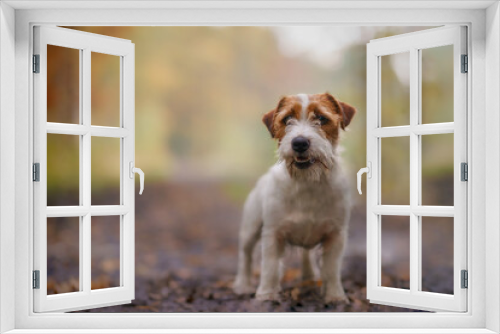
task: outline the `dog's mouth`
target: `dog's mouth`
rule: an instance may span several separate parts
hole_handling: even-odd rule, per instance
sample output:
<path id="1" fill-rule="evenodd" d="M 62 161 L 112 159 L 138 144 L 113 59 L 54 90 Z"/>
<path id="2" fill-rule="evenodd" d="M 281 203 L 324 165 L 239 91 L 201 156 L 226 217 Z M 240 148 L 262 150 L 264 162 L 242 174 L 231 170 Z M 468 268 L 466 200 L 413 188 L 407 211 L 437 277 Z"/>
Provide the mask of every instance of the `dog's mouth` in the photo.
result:
<path id="1" fill-rule="evenodd" d="M 313 165 L 316 161 L 316 158 L 306 157 L 295 156 L 294 159 L 294 165 L 299 169 L 306 169 Z"/>

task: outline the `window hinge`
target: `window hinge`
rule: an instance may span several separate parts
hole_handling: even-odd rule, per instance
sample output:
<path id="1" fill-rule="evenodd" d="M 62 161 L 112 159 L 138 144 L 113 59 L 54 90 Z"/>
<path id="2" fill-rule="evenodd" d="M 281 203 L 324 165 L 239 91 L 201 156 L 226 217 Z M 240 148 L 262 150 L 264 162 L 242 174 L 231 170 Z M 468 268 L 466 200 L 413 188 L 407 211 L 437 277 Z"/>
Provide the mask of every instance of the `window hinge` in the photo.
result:
<path id="1" fill-rule="evenodd" d="M 33 281 L 33 286 L 32 284 L 33 289 L 40 289 L 40 271 L 38 270 L 34 270 L 32 279 Z"/>
<path id="2" fill-rule="evenodd" d="M 461 288 L 463 289 L 467 289 L 468 287 L 468 271 L 466 270 L 461 270 Z"/>
<path id="3" fill-rule="evenodd" d="M 461 73 L 468 73 L 468 56 L 464 54 L 462 55 L 461 56 Z"/>
<path id="4" fill-rule="evenodd" d="M 461 163 L 461 181 L 468 181 L 468 164 L 466 163 Z"/>
<path id="5" fill-rule="evenodd" d="M 33 176 L 32 178 L 34 182 L 39 182 L 40 180 L 40 164 L 38 163 L 34 163 L 33 166 Z"/>
<path id="6" fill-rule="evenodd" d="M 34 54 L 33 57 L 33 73 L 40 73 L 40 55 L 36 54 Z"/>

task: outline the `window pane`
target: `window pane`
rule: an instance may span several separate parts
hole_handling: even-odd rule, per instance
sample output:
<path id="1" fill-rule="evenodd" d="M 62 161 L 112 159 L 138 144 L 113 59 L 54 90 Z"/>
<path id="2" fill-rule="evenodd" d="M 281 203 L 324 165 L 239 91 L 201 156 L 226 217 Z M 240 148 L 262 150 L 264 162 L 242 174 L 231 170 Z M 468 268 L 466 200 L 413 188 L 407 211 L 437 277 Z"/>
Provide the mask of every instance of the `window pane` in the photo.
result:
<path id="1" fill-rule="evenodd" d="M 410 218 L 407 216 L 381 216 L 381 256 L 382 272 L 381 285 L 387 287 L 392 287 L 396 288 L 409 289 L 410 271 Z"/>
<path id="2" fill-rule="evenodd" d="M 453 278 L 454 260 L 453 245 L 454 247 L 454 223 L 453 218 L 447 217 L 422 217 L 422 283 L 422 291 L 436 292 L 439 293 L 453 294 L 454 290 L 453 286 L 454 282 Z"/>
<path id="3" fill-rule="evenodd" d="M 92 52 L 91 57 L 91 121 L 92 125 L 120 127 L 120 57 L 100 53 Z"/>
<path id="4" fill-rule="evenodd" d="M 422 147 L 421 152 L 422 158 L 422 205 L 429 205 L 450 206 L 454 206 L 454 156 L 453 152 L 454 146 L 454 134 L 440 134 L 438 135 L 426 135 L 421 137 Z"/>
<path id="5" fill-rule="evenodd" d="M 92 137 L 91 142 L 91 174 L 92 178 L 91 185 L 91 205 L 120 205 L 120 143 L 121 139 L 117 138 L 97 137 Z"/>
<path id="6" fill-rule="evenodd" d="M 56 294 L 79 291 L 79 233 L 80 217 L 58 217 L 56 218 L 47 218 L 47 294 Z"/>
<path id="7" fill-rule="evenodd" d="M 422 66 L 422 122 L 423 123 L 453 122 L 454 118 L 453 116 L 454 82 L 453 68 L 454 64 L 453 59 L 453 45 L 432 48 L 421 50 Z"/>
<path id="8" fill-rule="evenodd" d="M 79 163 L 79 136 L 55 134 L 47 134 L 47 206 L 64 206 L 69 205 L 76 206 L 80 205 L 79 198 L 79 182 L 80 178 L 79 171 L 80 168 Z"/>
<path id="9" fill-rule="evenodd" d="M 120 286 L 120 216 L 92 216 L 91 221 L 91 286 L 92 290 Z"/>
<path id="10" fill-rule="evenodd" d="M 381 204 L 386 205 L 409 205 L 409 177 L 410 169 L 409 165 L 410 153 L 410 146 L 409 137 L 392 137 L 381 139 L 381 193 L 382 197 Z"/>
<path id="11" fill-rule="evenodd" d="M 381 123 L 382 127 L 406 125 L 409 125 L 409 109 L 410 107 L 409 92 L 410 59 L 409 52 L 384 56 L 381 57 Z"/>
<path id="12" fill-rule="evenodd" d="M 78 124 L 80 121 L 79 113 L 80 67 L 80 50 L 50 45 L 47 45 L 47 122 L 71 123 Z"/>

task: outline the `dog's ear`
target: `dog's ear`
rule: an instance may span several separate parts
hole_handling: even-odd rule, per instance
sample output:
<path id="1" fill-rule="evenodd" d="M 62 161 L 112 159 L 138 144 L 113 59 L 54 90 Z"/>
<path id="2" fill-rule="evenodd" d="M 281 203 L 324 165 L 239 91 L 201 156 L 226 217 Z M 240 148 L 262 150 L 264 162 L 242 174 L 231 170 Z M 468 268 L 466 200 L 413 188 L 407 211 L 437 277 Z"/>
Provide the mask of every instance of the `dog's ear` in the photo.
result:
<path id="1" fill-rule="evenodd" d="M 340 106 L 342 110 L 343 118 L 341 125 L 342 129 L 346 130 L 345 129 L 350 123 L 353 117 L 356 112 L 356 109 L 350 105 L 346 103 L 339 101 Z"/>
<path id="2" fill-rule="evenodd" d="M 275 138 L 274 119 L 275 114 L 277 109 L 274 109 L 270 111 L 263 115 L 262 121 L 266 126 L 270 133 L 272 138 Z"/>
<path id="3" fill-rule="evenodd" d="M 323 94 L 329 102 L 334 106 L 338 113 L 342 116 L 342 120 L 340 124 L 342 129 L 345 130 L 345 129 L 350 123 L 353 117 L 356 112 L 356 109 L 350 105 L 346 103 L 337 100 L 337 99 L 327 92 Z"/>
<path id="4" fill-rule="evenodd" d="M 278 103 L 277 107 L 263 115 L 262 121 L 266 126 L 268 129 L 270 133 L 272 138 L 276 138 L 276 133 L 277 129 L 275 127 L 274 123 L 275 117 L 278 111 L 283 107 L 286 102 L 286 96 L 283 96 Z"/>

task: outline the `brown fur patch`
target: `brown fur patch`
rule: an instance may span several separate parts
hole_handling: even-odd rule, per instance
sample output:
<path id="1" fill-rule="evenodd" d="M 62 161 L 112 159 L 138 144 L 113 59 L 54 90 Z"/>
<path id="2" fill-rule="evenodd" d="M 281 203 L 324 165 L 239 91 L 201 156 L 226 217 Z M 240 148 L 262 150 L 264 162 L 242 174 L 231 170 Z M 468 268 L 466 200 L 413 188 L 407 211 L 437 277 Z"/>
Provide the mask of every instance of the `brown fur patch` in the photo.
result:
<path id="1" fill-rule="evenodd" d="M 285 135 L 285 131 L 286 125 L 284 121 L 286 117 L 291 116 L 291 117 L 300 118 L 300 115 L 302 107 L 299 99 L 295 96 L 286 96 L 281 98 L 276 108 L 270 111 L 263 116 L 263 122 L 267 127 L 273 138 L 280 140 Z"/>
<path id="2" fill-rule="evenodd" d="M 276 111 L 276 109 L 274 109 L 264 114 L 262 120 L 263 122 L 266 126 L 270 133 L 272 138 L 274 138 L 275 134 L 274 128 L 273 125 L 274 116 Z"/>
<path id="3" fill-rule="evenodd" d="M 325 135 L 333 144 L 337 144 L 339 136 L 339 126 L 342 127 L 343 118 L 340 106 L 335 98 L 327 93 L 322 94 L 315 94 L 310 97 L 310 104 L 308 108 L 309 118 L 313 117 L 317 118 L 320 116 L 326 117 L 328 121 L 321 125 L 321 129 Z"/>
<path id="4" fill-rule="evenodd" d="M 346 103 L 338 101 L 341 106 L 344 113 L 344 120 L 342 126 L 343 129 L 349 125 L 356 112 L 356 109 L 350 105 Z"/>
<path id="5" fill-rule="evenodd" d="M 356 111 L 356 109 L 348 104 L 343 102 L 339 101 L 330 94 L 329 93 L 325 93 L 321 95 L 330 102 L 334 107 L 337 113 L 339 113 L 342 117 L 341 127 L 345 130 L 345 126 L 346 128 L 350 123 Z"/>
<path id="6" fill-rule="evenodd" d="M 355 108 L 346 103 L 338 101 L 329 93 L 309 95 L 309 105 L 307 111 L 307 118 L 312 121 L 317 120 L 321 127 L 321 131 L 333 144 L 337 143 L 339 135 L 339 127 L 343 129 L 350 123 L 356 111 Z M 272 136 L 280 141 L 285 134 L 286 124 L 285 119 L 289 116 L 297 119 L 301 118 L 302 107 L 301 100 L 295 95 L 281 98 L 276 108 L 265 114 L 262 119 Z M 328 120 L 323 124 L 318 120 L 319 116 L 325 117 Z"/>

